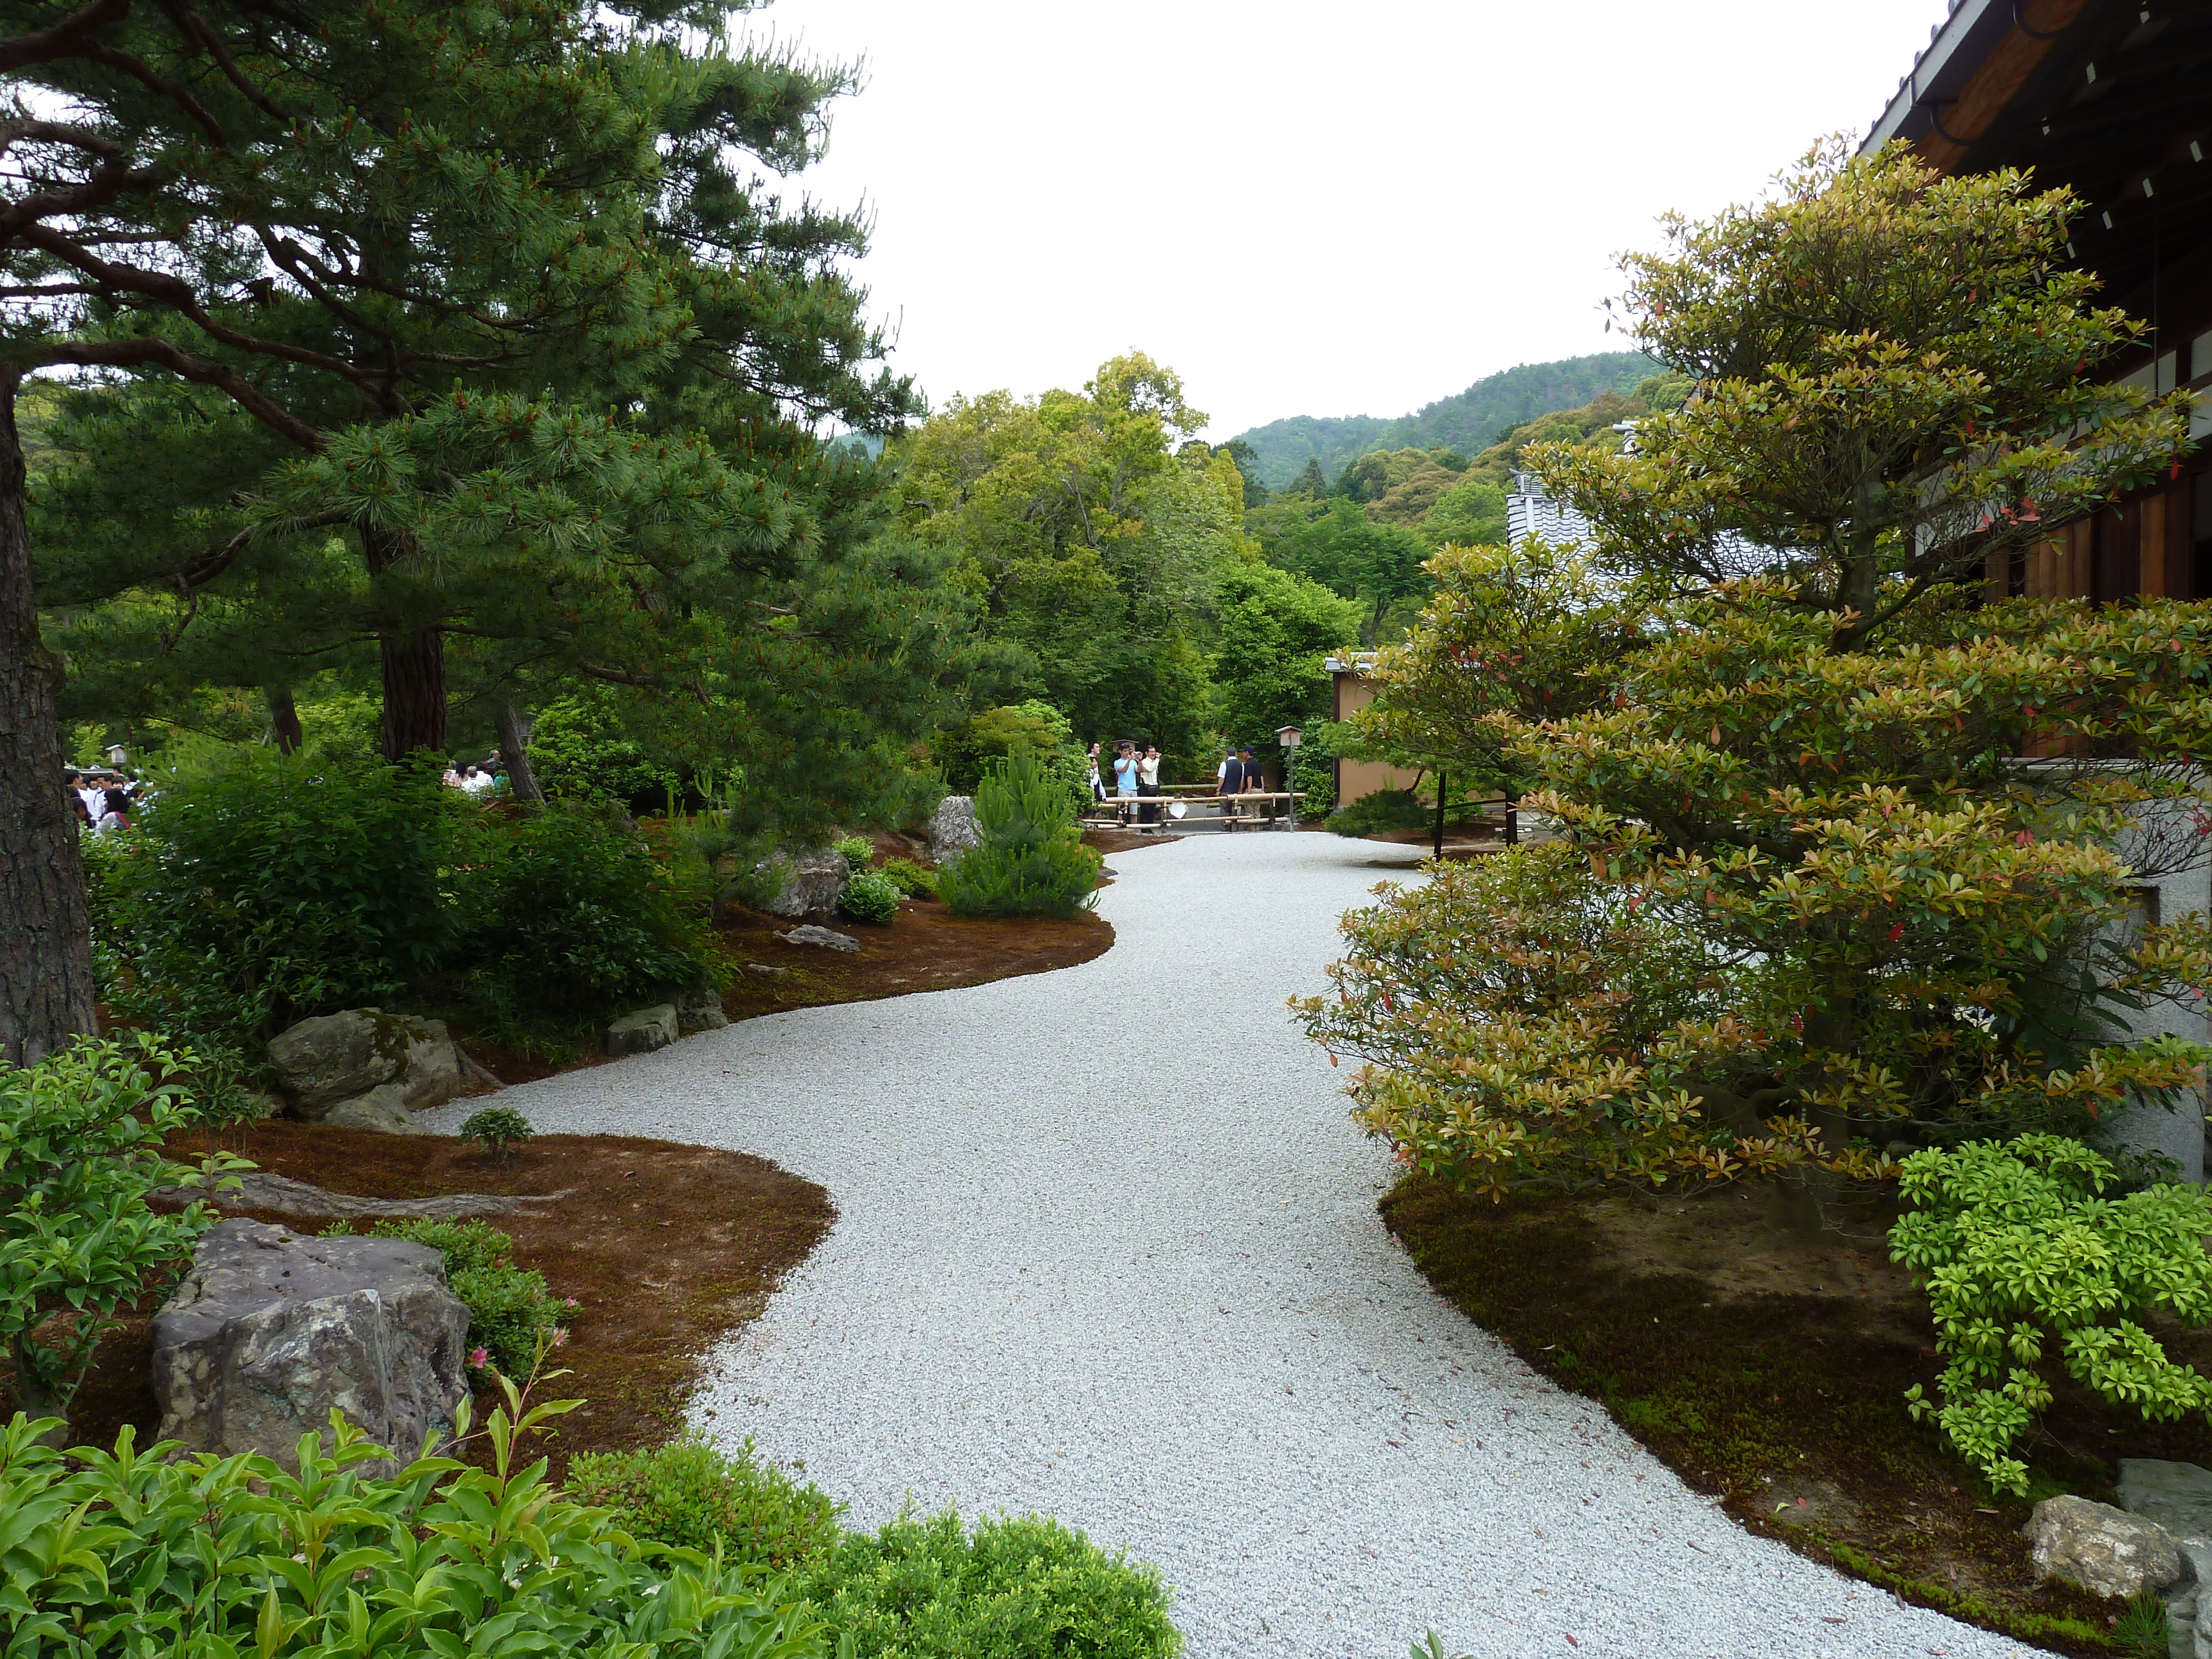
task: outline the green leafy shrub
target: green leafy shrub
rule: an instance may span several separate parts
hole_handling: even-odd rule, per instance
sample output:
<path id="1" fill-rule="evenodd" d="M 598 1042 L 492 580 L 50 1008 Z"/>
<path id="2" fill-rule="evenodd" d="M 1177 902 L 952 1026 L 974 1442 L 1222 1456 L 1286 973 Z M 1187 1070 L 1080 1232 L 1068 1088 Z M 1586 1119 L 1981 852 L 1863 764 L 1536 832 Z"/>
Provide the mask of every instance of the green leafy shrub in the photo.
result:
<path id="1" fill-rule="evenodd" d="M 1024 747 L 1040 757 L 1046 769 L 1068 789 L 1072 806 L 1086 797 L 1087 753 L 1075 740 L 1072 722 L 1053 705 L 1035 698 L 1023 702 L 988 710 L 938 735 L 930 749 L 951 793 L 973 794 L 996 764 Z"/>
<path id="2" fill-rule="evenodd" d="M 938 892 L 938 878 L 936 872 L 903 857 L 892 857 L 878 867 L 876 872 L 890 881 L 907 897 L 935 897 Z"/>
<path id="3" fill-rule="evenodd" d="M 902 896 L 899 886 L 889 878 L 875 871 L 863 870 L 847 883 L 838 900 L 842 913 L 857 921 L 873 924 L 887 923 L 895 917 Z"/>
<path id="4" fill-rule="evenodd" d="M 1292 766 L 1293 790 L 1305 798 L 1297 803 L 1297 814 L 1302 821 L 1318 822 L 1328 819 L 1335 810 L 1335 769 L 1333 759 L 1310 743 L 1296 750 Z"/>
<path id="5" fill-rule="evenodd" d="M 1181 1652 L 1181 1638 L 1168 1617 L 1171 1595 L 1155 1568 L 1110 1553 L 1050 1517 L 1029 1516 L 983 1521 L 968 1535 L 956 1514 L 947 1513 L 925 1520 L 900 1519 L 874 1534 L 850 1534 L 834 1555 L 805 1567 L 797 1584 L 842 1644 L 849 1639 L 857 1653 L 926 1659 L 1167 1659 Z"/>
<path id="6" fill-rule="evenodd" d="M 542 1273 L 517 1267 L 511 1260 L 512 1238 L 480 1220 L 450 1221 L 404 1219 L 379 1221 L 371 1229 L 372 1236 L 406 1240 L 435 1248 L 444 1255 L 449 1288 L 470 1310 L 470 1340 L 502 1375 L 518 1377 L 530 1375 L 544 1343 L 557 1346 L 562 1339 L 562 1323 L 575 1304 L 553 1296 Z"/>
<path id="7" fill-rule="evenodd" d="M 939 890 L 950 910 L 963 915 L 1038 914 L 1066 917 L 1095 903 L 1100 856 L 1083 843 L 1068 791 L 1026 747 L 994 765 L 978 787 L 975 803 L 981 843 L 939 873 Z"/>
<path id="8" fill-rule="evenodd" d="M 852 871 L 856 873 L 869 869 L 874 855 L 874 844 L 871 839 L 864 836 L 854 835 L 836 838 L 831 843 L 832 848 L 845 857 Z"/>
<path id="9" fill-rule="evenodd" d="M 311 761 L 250 749 L 222 750 L 203 763 L 167 777 L 129 836 L 87 838 L 88 883 L 102 995 L 117 1017 L 147 1029 L 192 1034 L 250 1053 L 295 1019 L 342 1007 L 392 1003 L 404 985 L 439 965 L 456 941 L 455 916 L 446 890 L 461 821 L 434 772 L 366 758 L 327 756 Z"/>
<path id="10" fill-rule="evenodd" d="M 58 1425 L 18 1414 L 0 1437 L 0 1516 L 5 1517 L 9 1591 L 0 1601 L 0 1639 L 9 1652 L 137 1658 L 173 1652 L 222 1659 L 323 1659 L 337 1654 L 605 1654 L 673 1659 L 824 1659 L 823 1630 L 791 1607 L 787 1585 L 690 1551 L 638 1542 L 609 1516 L 550 1489 L 544 1459 L 515 1468 L 514 1443 L 574 1401 L 529 1407 L 511 1392 L 488 1426 L 491 1468 L 428 1456 L 387 1479 L 363 1475 L 361 1465 L 384 1455 L 333 1411 L 333 1446 L 326 1453 L 315 1433 L 301 1437 L 296 1474 L 264 1455 L 171 1456 L 175 1442 L 139 1449 L 126 1426 L 112 1451 L 56 1452 L 39 1442 Z"/>
<path id="11" fill-rule="evenodd" d="M 478 1144 L 504 1163 L 510 1157 L 512 1148 L 533 1138 L 535 1131 L 526 1116 L 511 1107 L 493 1107 L 474 1113 L 462 1123 L 458 1133 L 460 1140 Z"/>
<path id="12" fill-rule="evenodd" d="M 1362 838 L 1387 831 L 1428 827 L 1433 821 L 1433 806 L 1424 804 L 1412 790 L 1376 790 L 1328 814 L 1327 827 L 1334 834 L 1350 838 Z"/>
<path id="13" fill-rule="evenodd" d="M 570 1463 L 568 1489 L 580 1501 L 616 1510 L 627 1528 L 639 1535 L 711 1554 L 719 1547 L 732 1564 L 769 1566 L 780 1570 L 834 1550 L 839 1542 L 838 1507 L 821 1492 L 758 1460 L 749 1440 L 740 1452 L 729 1456 L 697 1440 L 685 1439 L 647 1450 L 580 1455 Z"/>
<path id="14" fill-rule="evenodd" d="M 197 1240 L 220 1218 L 198 1200 L 177 1213 L 152 1212 L 145 1200 L 159 1188 L 252 1166 L 224 1153 L 207 1158 L 196 1169 L 161 1157 L 164 1136 L 192 1124 L 197 1116 L 176 1076 L 191 1056 L 120 1042 L 85 1040 L 26 1069 L 0 1069 L 0 1336 L 14 1367 L 14 1394 L 20 1405 L 42 1416 L 64 1417 L 100 1343 L 118 1324 L 118 1314 L 181 1275 Z"/>
<path id="15" fill-rule="evenodd" d="M 483 1028 L 498 1040 L 654 1000 L 673 991 L 700 987 L 713 978 L 711 947 L 682 915 L 652 854 L 637 832 L 588 809 L 555 804 L 544 811 L 511 820 L 485 819 L 463 901 L 471 916 L 471 998 Z"/>
<path id="16" fill-rule="evenodd" d="M 533 771 L 544 793 L 589 803 L 616 803 L 634 810 L 648 810 L 680 783 L 677 770 L 650 755 L 645 745 L 625 731 L 616 711 L 593 696 L 570 696 L 552 701 L 538 712 L 530 735 L 529 753 Z"/>
<path id="17" fill-rule="evenodd" d="M 2193 1328 L 2212 1322 L 2212 1263 L 2203 1241 L 2212 1230 L 2212 1197 L 2197 1186 L 2159 1185 L 2112 1199 L 2103 1195 L 2118 1183 L 2112 1163 L 2080 1142 L 2061 1136 L 2029 1133 L 2008 1142 L 1984 1141 L 1917 1152 L 1904 1162 L 1899 1188 L 1914 1207 L 1891 1228 L 1892 1255 L 1924 1283 L 1936 1322 L 1938 1348 L 1949 1361 L 1939 1381 L 1940 1408 L 1916 1385 L 1906 1395 L 1915 1418 L 1934 1417 L 1949 1442 L 2000 1491 L 2021 1495 L 2028 1486 L 2026 1464 L 2008 1454 L 2017 1437 L 2053 1396 L 2040 1369 L 2053 1340 L 2067 1372 L 2113 1403 L 2134 1405 L 2151 1421 L 2212 1411 L 2212 1379 L 2172 1361 L 2142 1320 L 2160 1314 Z"/>

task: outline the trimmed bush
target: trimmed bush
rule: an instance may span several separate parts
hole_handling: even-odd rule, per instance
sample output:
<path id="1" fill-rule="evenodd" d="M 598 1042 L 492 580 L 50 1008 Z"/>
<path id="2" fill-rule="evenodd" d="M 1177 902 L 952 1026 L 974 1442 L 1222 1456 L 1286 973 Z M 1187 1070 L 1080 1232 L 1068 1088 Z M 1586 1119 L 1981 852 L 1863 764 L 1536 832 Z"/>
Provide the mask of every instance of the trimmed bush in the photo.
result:
<path id="1" fill-rule="evenodd" d="M 506 1376 L 520 1378 L 529 1376 L 538 1355 L 540 1338 L 556 1344 L 571 1304 L 552 1295 L 543 1274 L 515 1266 L 510 1257 L 513 1238 L 477 1219 L 455 1222 L 412 1219 L 380 1221 L 371 1228 L 371 1235 L 427 1244 L 444 1254 L 449 1289 L 469 1307 L 471 1346 L 485 1350 L 491 1364 Z"/>
<path id="2" fill-rule="evenodd" d="M 86 838 L 88 884 L 102 996 L 116 1017 L 144 1028 L 210 1038 L 256 1054 L 266 1039 L 299 1018 L 353 1006 L 390 1006 L 404 985 L 438 966 L 457 943 L 456 915 L 446 890 L 464 822 L 453 798 L 425 768 L 331 755 L 311 761 L 258 750 L 227 750 L 209 763 L 166 777 L 128 835 Z"/>
<path id="3" fill-rule="evenodd" d="M 885 860 L 875 872 L 895 884 L 900 892 L 907 897 L 935 897 L 938 893 L 938 878 L 936 873 L 906 858 L 894 857 Z"/>
<path id="4" fill-rule="evenodd" d="M 856 873 L 866 870 L 873 860 L 875 849 L 873 842 L 866 836 L 854 835 L 836 838 L 831 843 L 832 848 L 845 857 L 851 869 Z"/>
<path id="5" fill-rule="evenodd" d="M 483 1028 L 497 1041 L 526 1038 L 532 1030 L 591 1019 L 708 983 L 713 976 L 711 947 L 681 915 L 659 865 L 637 832 L 597 811 L 558 804 L 516 820 L 486 820 L 461 902 L 472 920 L 465 945 L 476 964 L 470 982 L 471 999 Z"/>
<path id="6" fill-rule="evenodd" d="M 1027 748 L 992 766 L 975 796 L 981 843 L 939 874 L 939 891 L 950 909 L 961 915 L 1043 915 L 1065 918 L 1095 904 L 1100 856 L 1084 844 L 1067 790 Z"/>
<path id="7" fill-rule="evenodd" d="M 750 1441 L 734 1456 L 726 1456 L 702 1442 L 687 1439 L 648 1450 L 579 1455 L 569 1467 L 568 1489 L 580 1501 L 618 1510 L 627 1528 L 642 1536 L 711 1554 L 718 1546 L 733 1564 L 764 1565 L 778 1569 L 834 1552 L 841 1540 L 837 1506 L 819 1491 L 757 1459 Z"/>
<path id="8" fill-rule="evenodd" d="M 1350 838 L 1363 838 L 1386 831 L 1428 827 L 1433 822 L 1434 806 L 1422 802 L 1412 790 L 1384 790 L 1373 792 L 1331 812 L 1327 818 L 1327 828 L 1334 833 Z"/>
<path id="9" fill-rule="evenodd" d="M 892 879 L 877 872 L 864 869 L 848 882 L 838 900 L 842 913 L 858 922 L 877 924 L 888 923 L 895 917 L 902 896 L 900 888 Z"/>

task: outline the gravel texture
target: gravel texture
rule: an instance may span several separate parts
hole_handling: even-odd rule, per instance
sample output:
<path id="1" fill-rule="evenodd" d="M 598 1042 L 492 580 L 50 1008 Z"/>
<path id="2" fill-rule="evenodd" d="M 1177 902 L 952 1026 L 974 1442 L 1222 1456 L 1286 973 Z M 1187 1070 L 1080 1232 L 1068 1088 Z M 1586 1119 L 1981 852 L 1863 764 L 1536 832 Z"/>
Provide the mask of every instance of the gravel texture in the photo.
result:
<path id="1" fill-rule="evenodd" d="M 512 1088 L 501 1097 L 543 1130 L 644 1134 L 757 1152 L 829 1187 L 842 1217 L 740 1340 L 717 1354 L 692 1416 L 726 1443 L 746 1437 L 848 1504 L 854 1524 L 878 1524 L 909 1501 L 924 1510 L 1046 1511 L 1163 1567 L 1192 1659 L 1339 1654 L 1399 1659 L 1426 1626 L 1472 1655 L 1892 1656 L 2019 1655 L 2021 1646 L 1906 1605 L 1742 1532 L 1582 1398 L 1556 1391 L 1432 1292 L 1377 1218 L 1391 1164 L 1348 1121 L 1337 1074 L 1287 1020 L 1285 996 L 1320 988 L 1338 914 L 1414 861 L 1410 849 L 1312 834 L 1199 837 L 1120 855 L 1101 907 L 1119 935 L 1114 949 L 1082 967 L 963 989 L 759 1018 L 623 1062 Z M 422 1115 L 449 1128 L 466 1107 Z"/>

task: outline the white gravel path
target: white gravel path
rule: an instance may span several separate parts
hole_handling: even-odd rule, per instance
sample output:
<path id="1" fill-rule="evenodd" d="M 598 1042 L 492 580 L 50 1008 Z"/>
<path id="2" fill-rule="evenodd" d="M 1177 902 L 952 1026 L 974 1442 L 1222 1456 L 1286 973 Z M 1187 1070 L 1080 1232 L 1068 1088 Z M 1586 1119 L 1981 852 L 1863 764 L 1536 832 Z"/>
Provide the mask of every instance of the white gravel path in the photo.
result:
<path id="1" fill-rule="evenodd" d="M 1376 1214 L 1390 1164 L 1349 1122 L 1337 1075 L 1287 1021 L 1285 996 L 1320 987 L 1339 914 L 1412 860 L 1395 848 L 1315 834 L 1199 837 L 1119 855 L 1101 908 L 1119 933 L 1113 950 L 1085 966 L 976 988 L 766 1017 L 628 1061 L 518 1087 L 502 1096 L 544 1131 L 629 1133 L 755 1152 L 826 1185 L 842 1212 L 835 1229 L 738 1341 L 717 1353 L 693 1418 L 726 1443 L 747 1436 L 877 1524 L 901 1508 L 1050 1512 L 1164 1568 L 1192 1659 L 1332 1655 L 1400 1659 L 1425 1626 L 1474 1656 L 1993 1656 L 2027 1651 L 1836 1575 L 1741 1531 L 1580 1397 L 1557 1392 L 1431 1292 Z"/>

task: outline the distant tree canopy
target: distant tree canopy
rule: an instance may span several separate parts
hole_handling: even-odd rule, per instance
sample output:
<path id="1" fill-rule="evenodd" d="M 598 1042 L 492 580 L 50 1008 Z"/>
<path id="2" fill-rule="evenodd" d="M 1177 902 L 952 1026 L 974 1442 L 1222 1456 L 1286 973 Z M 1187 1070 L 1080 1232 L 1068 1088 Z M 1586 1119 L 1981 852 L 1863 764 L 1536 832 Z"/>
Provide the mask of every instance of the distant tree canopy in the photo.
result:
<path id="1" fill-rule="evenodd" d="M 1351 462 L 1370 451 L 1448 448 L 1470 457 L 1496 443 L 1504 430 L 1553 410 L 1577 406 L 1607 391 L 1628 392 L 1658 371 L 1655 361 L 1639 352 L 1617 352 L 1517 367 L 1486 377 L 1462 392 L 1395 420 L 1363 416 L 1332 418 L 1302 416 L 1276 421 L 1237 434 L 1231 442 L 1248 447 L 1256 459 L 1256 480 L 1272 490 L 1291 487 L 1310 460 L 1333 479 Z"/>
<path id="2" fill-rule="evenodd" d="M 1003 698 L 1036 697 L 1066 714 L 1084 739 L 1149 741 L 1188 764 L 1210 747 L 1224 719 L 1282 703 L 1242 690 L 1240 676 L 1263 673 L 1269 682 L 1319 674 L 1320 654 L 1357 636 L 1354 624 L 1318 629 L 1329 637 L 1306 651 L 1312 615 L 1343 618 L 1329 590 L 1310 581 L 1266 589 L 1282 613 L 1265 629 L 1282 650 L 1304 650 L 1312 662 L 1287 669 L 1257 647 L 1224 657 L 1224 604 L 1249 604 L 1260 550 L 1243 528 L 1247 501 L 1257 497 L 1230 447 L 1216 450 L 1191 435 L 1206 424 L 1172 370 L 1135 352 L 1104 363 L 1080 392 L 1056 389 L 1024 400 L 1005 390 L 958 398 L 887 453 L 902 468 L 902 523 L 912 538 L 950 557 L 950 581 L 978 605 L 994 652 L 992 693 Z"/>

